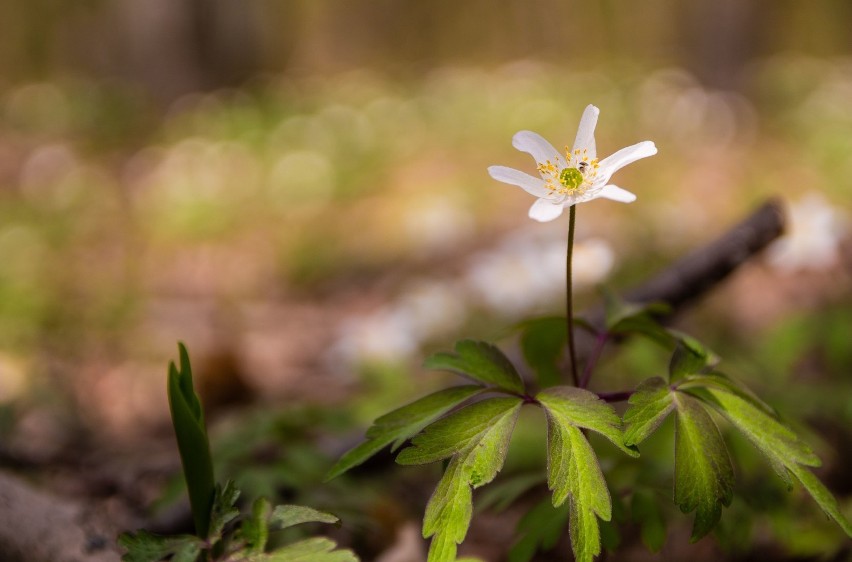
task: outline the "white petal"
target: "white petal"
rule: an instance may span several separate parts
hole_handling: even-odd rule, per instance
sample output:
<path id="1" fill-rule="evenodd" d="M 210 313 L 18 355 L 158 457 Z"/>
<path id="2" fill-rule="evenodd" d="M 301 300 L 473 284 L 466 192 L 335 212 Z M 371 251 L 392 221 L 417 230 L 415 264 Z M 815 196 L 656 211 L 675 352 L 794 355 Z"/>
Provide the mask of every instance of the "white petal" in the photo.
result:
<path id="1" fill-rule="evenodd" d="M 600 161 L 597 182 L 603 183 L 607 183 L 612 175 L 618 170 L 627 165 L 640 159 L 657 154 L 657 149 L 654 143 L 650 141 L 644 141 L 637 144 L 622 149 L 608 157 Z"/>
<path id="2" fill-rule="evenodd" d="M 562 204 L 556 204 L 549 200 L 545 199 L 538 199 L 531 207 L 529 211 L 529 217 L 540 222 L 547 222 L 556 219 L 562 214 L 563 210 Z"/>
<path id="3" fill-rule="evenodd" d="M 603 187 L 596 195 L 596 197 L 600 197 L 624 203 L 630 203 L 636 200 L 636 195 L 624 189 L 612 184 L 610 184 Z"/>
<path id="4" fill-rule="evenodd" d="M 600 111 L 595 105 L 588 105 L 585 109 L 580 122 L 572 150 L 581 150 L 586 149 L 588 152 L 588 157 L 593 160 L 596 156 L 596 146 L 594 132 Z"/>
<path id="5" fill-rule="evenodd" d="M 565 167 L 565 162 L 563 156 L 546 140 L 536 133 L 529 131 L 520 131 L 513 136 L 512 144 L 518 150 L 531 154 L 537 163 L 543 163 L 549 161 L 561 167 Z"/>
<path id="6" fill-rule="evenodd" d="M 545 183 L 542 179 L 534 177 L 530 175 L 515 169 L 503 166 L 489 166 L 488 171 L 492 178 L 502 182 L 520 187 L 529 193 L 537 197 L 543 197 L 549 193 L 545 187 Z"/>

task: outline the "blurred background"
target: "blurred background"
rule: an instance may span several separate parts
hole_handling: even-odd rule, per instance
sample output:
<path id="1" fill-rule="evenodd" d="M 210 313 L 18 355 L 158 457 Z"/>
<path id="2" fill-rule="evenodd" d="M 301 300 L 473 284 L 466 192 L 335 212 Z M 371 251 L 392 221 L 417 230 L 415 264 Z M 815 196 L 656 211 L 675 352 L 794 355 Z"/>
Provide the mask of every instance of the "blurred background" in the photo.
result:
<path id="1" fill-rule="evenodd" d="M 559 146 L 572 143 L 582 109 L 591 102 L 602 109 L 596 137 L 601 156 L 642 140 L 655 140 L 660 154 L 621 170 L 614 180 L 640 197 L 632 206 L 600 201 L 579 208 L 576 258 L 578 309 L 595 305 L 600 282 L 620 291 L 721 233 L 770 196 L 784 198 L 791 223 L 787 235 L 681 319 L 682 325 L 724 356 L 728 369 L 808 431 L 826 465 L 820 474 L 849 508 L 852 440 L 852 372 L 849 217 L 852 193 L 852 4 L 846 0 L 776 1 L 707 0 L 585 3 L 553 0 L 391 2 L 183 0 L 13 0 L 0 3 L 0 428 L 4 461 L 54 469 L 61 489 L 85 495 L 94 493 L 81 473 L 109 462 L 144 456 L 165 474 L 177 467 L 168 421 L 164 373 L 180 339 L 188 345 L 212 423 L 222 423 L 220 461 L 250 472 L 259 492 L 313 487 L 335 447 L 320 455 L 312 445 L 335 434 L 356 440 L 373 417 L 445 381 L 418 368 L 423 356 L 465 335 L 510 342 L 514 324 L 532 315 L 559 314 L 564 304 L 565 219 L 544 225 L 528 220 L 529 195 L 488 178 L 485 167 L 498 163 L 534 172 L 533 162 L 510 146 L 515 131 L 533 129 Z M 844 539 L 804 496 L 766 493 L 747 507 L 760 512 L 745 535 L 739 522 L 707 552 L 747 552 L 758 543 L 785 557 L 837 552 Z M 603 366 L 599 388 L 617 390 L 658 373 L 665 359 L 641 346 L 627 345 L 625 357 Z M 251 447 L 299 440 L 305 445 L 264 457 Z M 394 507 L 392 531 L 420 514 L 415 508 Z M 149 503 L 162 496 L 159 479 L 139 496 Z M 734 505 L 729 523 L 746 517 Z"/>

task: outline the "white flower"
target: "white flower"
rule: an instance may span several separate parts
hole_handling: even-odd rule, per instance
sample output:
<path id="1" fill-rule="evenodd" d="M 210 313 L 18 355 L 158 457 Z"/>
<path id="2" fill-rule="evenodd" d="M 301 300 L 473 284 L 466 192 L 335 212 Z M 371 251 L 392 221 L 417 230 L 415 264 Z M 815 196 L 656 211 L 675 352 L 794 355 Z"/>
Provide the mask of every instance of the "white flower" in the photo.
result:
<path id="1" fill-rule="evenodd" d="M 518 186 L 538 198 L 529 211 L 530 217 L 541 222 L 553 220 L 561 215 L 564 208 L 601 197 L 626 203 L 632 202 L 637 198 L 633 193 L 609 183 L 611 176 L 619 169 L 637 160 L 656 154 L 658 150 L 652 141 L 644 141 L 620 150 L 610 156 L 599 161 L 596 154 L 594 131 L 600 109 L 590 104 L 584 111 L 572 150 L 566 147 L 565 155 L 560 154 L 551 144 L 539 135 L 530 131 L 520 131 L 513 136 L 513 146 L 519 150 L 531 154 L 536 161 L 540 179 L 514 169 L 502 166 L 492 166 L 488 168 L 489 174 L 498 181 Z"/>
<path id="2" fill-rule="evenodd" d="M 847 218 L 821 195 L 817 193 L 809 193 L 789 207 L 787 232 L 769 247 L 767 257 L 770 265 L 783 272 L 791 273 L 807 270 L 825 270 L 835 265 L 839 259 L 842 240 L 848 230 Z"/>

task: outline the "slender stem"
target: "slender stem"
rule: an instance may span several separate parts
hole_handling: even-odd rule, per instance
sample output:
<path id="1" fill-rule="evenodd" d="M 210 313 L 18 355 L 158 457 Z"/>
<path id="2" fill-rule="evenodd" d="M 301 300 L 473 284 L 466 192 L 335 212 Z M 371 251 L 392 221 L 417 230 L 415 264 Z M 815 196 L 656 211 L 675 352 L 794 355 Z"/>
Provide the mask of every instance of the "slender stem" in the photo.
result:
<path id="1" fill-rule="evenodd" d="M 566 303 L 567 341 L 569 352 L 572 378 L 575 386 L 580 386 L 580 380 L 578 374 L 573 325 L 573 301 L 572 278 L 572 263 L 576 210 L 576 205 L 569 206 L 569 218 L 568 241 L 566 263 Z"/>
<path id="2" fill-rule="evenodd" d="M 609 338 L 609 333 L 605 331 L 598 333 L 592 353 L 586 363 L 580 385 L 581 388 L 587 388 L 595 367 Z"/>

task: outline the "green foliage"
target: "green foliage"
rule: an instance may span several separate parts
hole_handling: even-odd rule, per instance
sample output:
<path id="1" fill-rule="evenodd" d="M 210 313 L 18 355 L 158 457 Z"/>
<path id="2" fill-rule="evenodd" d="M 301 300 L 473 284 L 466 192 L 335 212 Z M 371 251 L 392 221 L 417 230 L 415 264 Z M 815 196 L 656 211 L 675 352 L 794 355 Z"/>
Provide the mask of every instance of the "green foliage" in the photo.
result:
<path id="1" fill-rule="evenodd" d="M 503 465 L 514 425 L 522 403 L 520 398 L 507 397 L 489 399 L 468 406 L 428 427 L 412 440 L 412 446 L 403 450 L 396 460 L 401 464 L 424 464 L 452 457 L 435 491 L 429 501 L 424 518 L 423 533 L 425 538 L 433 537 L 429 552 L 428 562 L 452 562 L 455 558 L 457 545 L 463 541 L 470 523 L 472 512 L 472 496 L 471 487 L 476 488 L 491 482 Z"/>
<path id="2" fill-rule="evenodd" d="M 171 361 L 169 366 L 168 387 L 168 397 L 172 420 L 180 454 L 189 495 L 196 532 L 199 537 L 206 538 L 210 527 L 210 516 L 215 493 L 212 461 L 202 407 L 193 387 L 191 366 L 185 346 L 179 342 L 180 370 Z"/>
<path id="3" fill-rule="evenodd" d="M 237 560 L 256 562 L 269 561 L 292 562 L 351 562 L 359 560 L 350 550 L 336 550 L 336 543 L 326 538 L 312 538 L 266 552 L 270 531 L 310 522 L 337 523 L 338 517 L 307 507 L 292 505 L 281 505 L 273 508 L 268 500 L 259 497 L 253 504 L 250 513 L 240 519 L 240 511 L 236 505 L 241 493 L 230 479 L 223 485 L 214 485 L 207 512 L 196 513 L 197 504 L 192 504 L 194 516 L 200 516 L 204 525 L 199 525 L 196 517 L 196 535 L 158 536 L 143 530 L 119 535 L 118 544 L 127 550 L 121 559 L 126 562 L 158 562 L 167 558 L 172 562 L 197 562 L 200 558 L 205 562 L 223 562 Z M 179 343 L 181 370 L 170 364 L 169 383 L 168 389 L 174 424 L 190 494 L 198 487 L 192 478 L 199 474 L 202 479 L 213 478 L 209 449 L 200 401 L 193 391 L 188 355 L 183 345 Z M 184 456 L 199 451 L 207 454 L 202 460 L 208 465 L 188 463 Z"/>
<path id="4" fill-rule="evenodd" d="M 548 317 L 530 321 L 523 324 L 520 340 L 521 348 L 526 362 L 537 376 L 539 384 L 542 388 L 558 385 L 563 375 L 559 366 L 566 347 L 566 321 L 564 317 Z"/>
<path id="5" fill-rule="evenodd" d="M 557 507 L 553 506 L 551 500 L 546 499 L 536 505 L 522 517 L 518 524 L 516 533 L 520 538 L 510 549 L 508 557 L 509 562 L 529 562 L 537 551 L 548 551 L 553 549 L 558 542 L 568 522 L 570 513 L 570 504 L 564 503 Z"/>
<path id="6" fill-rule="evenodd" d="M 670 307 L 664 303 L 648 303 L 640 304 L 624 301 L 617 294 L 607 289 L 603 290 L 605 314 L 605 324 L 607 332 L 614 335 L 632 334 L 640 334 L 666 347 L 672 343 L 674 337 L 658 322 L 657 317 L 670 312 Z"/>
<path id="7" fill-rule="evenodd" d="M 463 340 L 456 343 L 455 353 L 442 352 L 434 354 L 425 360 L 424 365 L 428 369 L 445 370 L 453 372 L 482 384 L 499 387 L 511 392 L 523 393 L 524 386 L 514 366 L 496 346 L 486 342 L 470 340 Z"/>
<path id="8" fill-rule="evenodd" d="M 468 385 L 444 389 L 429 395 L 378 418 L 367 432 L 367 441 L 357 446 L 343 455 L 327 474 L 326 480 L 332 479 L 365 461 L 390 444 L 392 452 L 426 426 L 455 407 L 484 390 L 481 386 Z"/>
<path id="9" fill-rule="evenodd" d="M 545 410 L 548 421 L 548 486 L 553 492 L 553 506 L 558 507 L 569 500 L 569 529 L 572 546 L 576 560 L 583 562 L 590 561 L 601 552 L 600 532 L 597 517 L 608 522 L 611 517 L 612 505 L 608 489 L 595 453 L 579 428 L 587 428 L 602 434 L 631 456 L 638 456 L 635 450 L 624 445 L 621 430 L 621 421 L 612 407 L 589 391 L 571 387 L 556 387 L 541 392 L 537 397 Z"/>
<path id="10" fill-rule="evenodd" d="M 318 523 L 336 524 L 340 521 L 336 516 L 308 507 L 296 505 L 280 505 L 275 507 L 269 519 L 269 523 L 277 528 L 282 529 L 305 523 L 320 522 Z"/>
<path id="11" fill-rule="evenodd" d="M 679 339 L 671 360 L 669 367 L 669 382 L 675 382 L 689 375 L 700 374 L 717 362 L 716 356 L 693 338 L 682 335 Z"/>
<path id="12" fill-rule="evenodd" d="M 253 562 L 357 562 L 358 558 L 350 550 L 335 550 L 337 546 L 335 542 L 330 539 L 322 537 L 312 537 L 280 548 L 269 553 L 251 556 L 245 560 Z"/>
<path id="13" fill-rule="evenodd" d="M 170 556 L 173 562 L 178 561 L 183 562 L 194 561 L 200 552 L 204 542 L 197 537 L 190 535 L 162 536 L 141 530 L 136 532 L 122 534 L 118 540 L 118 545 L 128 551 L 121 559 L 125 562 L 158 562 Z"/>
<path id="14" fill-rule="evenodd" d="M 539 393 L 536 398 L 542 405 L 549 416 L 559 418 L 560 423 L 591 430 L 601 434 L 627 454 L 633 457 L 639 456 L 635 447 L 625 445 L 622 430 L 622 422 L 612 406 L 601 399 L 595 394 L 587 390 L 574 387 L 561 386 L 547 389 Z"/>
<path id="15" fill-rule="evenodd" d="M 627 446 L 638 445 L 654 432 L 675 407 L 673 396 L 666 382 L 662 378 L 656 377 L 647 380 L 640 384 L 629 400 L 630 406 L 624 415 L 623 421 L 625 425 L 624 442 Z"/>
<path id="16" fill-rule="evenodd" d="M 675 501 L 684 513 L 696 511 L 691 540 L 696 541 L 711 531 L 721 517 L 721 505 L 729 506 L 733 496 L 734 473 L 728 453 L 718 428 L 703 405 L 697 400 L 683 393 L 675 393 L 674 401 L 677 409 L 675 441 Z"/>
<path id="17" fill-rule="evenodd" d="M 650 493 L 642 489 L 636 489 L 633 494 L 631 504 L 631 519 L 640 526 L 640 534 L 642 541 L 651 552 L 659 552 L 666 540 L 666 523 L 656 498 Z"/>
<path id="18" fill-rule="evenodd" d="M 237 489 L 232 481 L 228 481 L 224 486 L 217 485 L 215 489 L 214 499 L 210 519 L 210 531 L 209 535 L 212 540 L 217 540 L 221 537 L 226 525 L 239 516 L 239 510 L 236 506 L 236 502 L 240 495 L 240 490 Z"/>
<path id="19" fill-rule="evenodd" d="M 797 478 L 829 517 L 835 520 L 848 535 L 852 537 L 852 526 L 840 510 L 838 502 L 825 487 L 806 467 L 820 467 L 820 461 L 809 447 L 791 430 L 747 400 L 736 394 L 716 388 L 705 388 L 703 393 L 709 397 L 708 402 L 712 404 L 766 456 L 775 470 L 790 487 L 792 485 L 789 473 Z"/>

